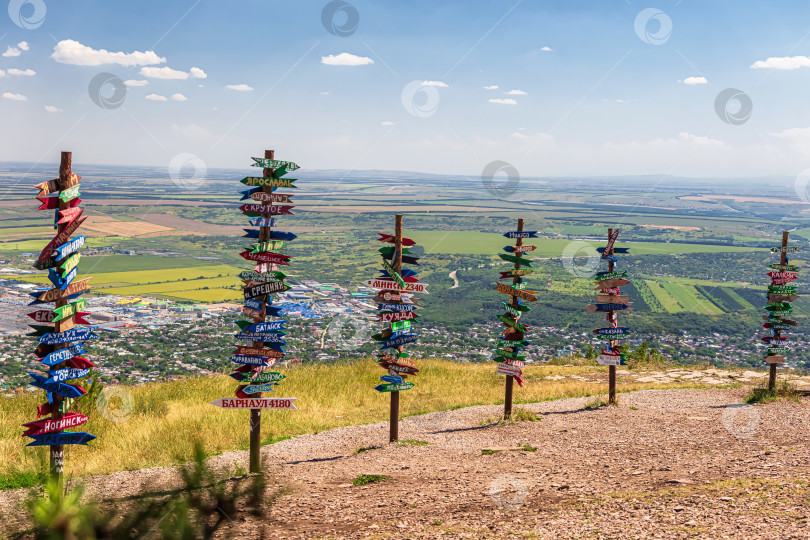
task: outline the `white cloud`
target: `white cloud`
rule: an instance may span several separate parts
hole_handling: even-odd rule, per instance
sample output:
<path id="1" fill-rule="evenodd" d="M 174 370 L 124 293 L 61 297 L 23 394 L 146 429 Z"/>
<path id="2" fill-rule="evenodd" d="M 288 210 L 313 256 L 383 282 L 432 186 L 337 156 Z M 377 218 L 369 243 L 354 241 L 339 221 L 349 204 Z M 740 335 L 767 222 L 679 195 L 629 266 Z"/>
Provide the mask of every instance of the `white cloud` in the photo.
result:
<path id="1" fill-rule="evenodd" d="M 16 47 L 9 45 L 6 51 L 1 55 L 4 57 L 17 57 L 21 55 L 23 51 L 27 51 L 30 49 L 29 44 L 25 41 L 23 41 L 18 43 Z"/>
<path id="2" fill-rule="evenodd" d="M 320 95 L 325 95 L 323 96 L 329 95 L 329 92 L 327 91 L 324 91 L 320 92 Z"/>
<path id="3" fill-rule="evenodd" d="M 207 73 L 203 70 L 200 68 L 196 67 L 192 67 L 189 71 L 191 78 L 206 79 L 207 77 Z"/>
<path id="4" fill-rule="evenodd" d="M 524 91 L 518 89 L 514 89 L 504 93 L 507 95 L 526 95 L 528 94 Z"/>
<path id="5" fill-rule="evenodd" d="M 0 78 L 5 77 L 6 75 L 4 71 L 0 69 Z"/>
<path id="6" fill-rule="evenodd" d="M 3 98 L 16 101 L 27 101 L 27 97 L 23 95 L 9 92 L 6 92 L 2 94 Z"/>
<path id="7" fill-rule="evenodd" d="M 441 81 L 437 81 L 425 80 L 427 81 L 423 81 L 422 85 L 425 86 L 430 86 L 434 87 L 447 88 L 448 86 L 447 84 Z"/>
<path id="8" fill-rule="evenodd" d="M 497 85 L 492 85 L 483 87 L 485 90 L 496 90 L 500 87 Z"/>
<path id="9" fill-rule="evenodd" d="M 796 56 L 792 57 L 771 57 L 766 60 L 759 60 L 753 63 L 750 67 L 752 69 L 766 69 L 789 70 L 793 70 L 805 67 L 810 67 L 810 57 L 806 56 Z"/>
<path id="10" fill-rule="evenodd" d="M 128 80 L 123 82 L 128 87 L 142 87 L 147 85 L 150 83 L 146 80 Z"/>
<path id="11" fill-rule="evenodd" d="M 86 66 L 97 66 L 107 64 L 117 64 L 123 66 L 139 66 L 159 64 L 166 62 L 165 57 L 160 57 L 153 51 L 127 53 L 123 52 L 111 52 L 104 49 L 96 50 L 82 44 L 74 40 L 64 40 L 57 43 L 51 56 L 57 63 Z"/>
<path id="12" fill-rule="evenodd" d="M 236 84 L 234 85 L 226 85 L 226 88 L 237 91 L 244 92 L 255 90 L 253 88 L 246 84 Z"/>
<path id="13" fill-rule="evenodd" d="M 518 132 L 513 132 L 510 136 L 511 138 L 520 139 L 526 139 L 529 137 L 528 136 L 522 133 Z"/>
<path id="14" fill-rule="evenodd" d="M 52 113 L 63 112 L 63 110 L 51 105 L 47 105 L 44 107 L 46 111 Z"/>
<path id="15" fill-rule="evenodd" d="M 337 55 L 330 55 L 322 57 L 321 62 L 326 65 L 345 66 L 355 66 L 373 64 L 374 62 L 371 58 L 358 56 L 344 52 Z"/>
<path id="16" fill-rule="evenodd" d="M 395 125 L 395 122 L 389 121 L 384 121 L 380 123 L 382 124 L 380 125 L 385 126 L 391 126 Z"/>
<path id="17" fill-rule="evenodd" d="M 552 52 L 553 50 L 553 49 L 547 46 L 543 46 L 540 50 L 544 52 Z"/>
<path id="18" fill-rule="evenodd" d="M 183 102 L 187 101 L 187 97 L 180 93 L 176 93 L 171 96 L 172 99 L 176 101 Z"/>
<path id="19" fill-rule="evenodd" d="M 490 101 L 488 102 L 492 103 L 510 105 L 516 105 L 517 101 L 513 99 L 509 98 L 502 99 L 500 98 L 493 98 L 488 100 Z"/>
<path id="20" fill-rule="evenodd" d="M 36 71 L 29 69 L 21 70 L 13 68 L 7 70 L 7 75 L 23 76 L 27 76 L 31 77 L 36 75 Z"/>
<path id="21" fill-rule="evenodd" d="M 149 94 L 145 96 L 145 99 L 153 101 L 167 101 L 167 99 L 165 96 L 156 94 Z"/>
<path id="22" fill-rule="evenodd" d="M 681 82 L 686 85 L 698 85 L 707 84 L 708 82 L 706 78 L 701 76 L 697 77 L 691 76 L 693 77 L 688 77 Z"/>
<path id="23" fill-rule="evenodd" d="M 189 78 L 189 74 L 183 71 L 175 70 L 165 66 L 160 68 L 154 67 L 142 67 L 140 71 L 141 76 L 149 78 L 169 80 L 185 80 Z"/>

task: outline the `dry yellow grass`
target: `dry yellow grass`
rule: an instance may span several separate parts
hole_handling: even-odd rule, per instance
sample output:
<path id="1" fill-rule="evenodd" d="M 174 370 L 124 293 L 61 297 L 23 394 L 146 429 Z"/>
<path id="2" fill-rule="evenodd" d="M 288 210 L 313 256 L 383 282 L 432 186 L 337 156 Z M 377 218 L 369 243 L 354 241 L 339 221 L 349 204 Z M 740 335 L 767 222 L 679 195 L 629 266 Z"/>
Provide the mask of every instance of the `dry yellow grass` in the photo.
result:
<path id="1" fill-rule="evenodd" d="M 65 473 L 74 477 L 171 464 L 190 454 L 195 441 L 200 441 L 208 454 L 247 448 L 249 411 L 220 409 L 208 403 L 221 397 L 233 396 L 236 381 L 224 375 L 188 379 L 180 382 L 157 383 L 122 388 L 132 396 L 134 407 L 130 416 L 120 423 L 110 421 L 99 412 L 94 404 L 87 403 L 80 409 L 92 419 L 75 431 L 86 431 L 99 437 L 88 446 L 67 447 Z M 280 437 L 324 431 L 331 428 L 388 420 L 388 396 L 373 390 L 383 372 L 372 360 L 327 366 L 312 364 L 282 371 L 288 376 L 270 397 L 297 397 L 296 411 L 269 411 L 265 413 L 262 432 L 263 440 L 269 442 Z M 477 405 L 503 403 L 504 378 L 496 374 L 493 364 L 463 364 L 440 360 L 418 360 L 421 369 L 412 390 L 401 393 L 401 416 Z M 21 437 L 21 424 L 35 419 L 36 405 L 42 402 L 42 395 L 38 393 L 0 401 L 0 480 L 47 470 L 47 448 L 25 448 L 30 439 Z M 545 376 L 607 371 L 604 367 L 530 366 L 525 371 L 526 385 L 515 390 L 515 403 L 528 403 L 552 399 L 604 394 L 607 384 L 574 380 L 542 380 Z M 637 384 L 620 385 L 620 391 L 686 387 L 682 384 Z M 112 407 L 120 404 L 113 400 Z"/>

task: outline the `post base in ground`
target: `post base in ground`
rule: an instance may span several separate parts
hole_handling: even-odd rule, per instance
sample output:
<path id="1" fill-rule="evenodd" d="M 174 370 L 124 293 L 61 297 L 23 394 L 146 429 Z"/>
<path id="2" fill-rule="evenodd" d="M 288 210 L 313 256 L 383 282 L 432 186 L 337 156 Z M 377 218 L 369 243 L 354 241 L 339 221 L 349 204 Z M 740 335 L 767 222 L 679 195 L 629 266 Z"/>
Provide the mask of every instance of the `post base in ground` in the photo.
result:
<path id="1" fill-rule="evenodd" d="M 616 390 L 616 366 L 611 365 L 609 368 L 609 396 L 608 405 L 617 405 Z"/>

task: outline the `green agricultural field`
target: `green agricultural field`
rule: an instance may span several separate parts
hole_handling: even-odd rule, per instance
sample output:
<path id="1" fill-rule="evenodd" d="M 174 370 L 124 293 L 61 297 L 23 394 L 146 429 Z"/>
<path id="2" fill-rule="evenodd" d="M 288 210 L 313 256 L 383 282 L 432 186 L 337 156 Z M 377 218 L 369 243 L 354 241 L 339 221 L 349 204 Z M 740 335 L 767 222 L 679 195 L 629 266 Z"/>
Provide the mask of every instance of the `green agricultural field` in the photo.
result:
<path id="1" fill-rule="evenodd" d="M 694 286 L 680 284 L 668 281 L 659 282 L 668 295 L 674 299 L 679 307 L 678 312 L 688 312 L 712 315 L 722 314 L 722 311 L 704 296 L 697 291 Z"/>
<path id="2" fill-rule="evenodd" d="M 243 299 L 243 295 L 240 290 L 217 288 L 212 289 L 179 291 L 170 295 L 173 298 L 184 300 L 189 300 L 195 302 L 206 303 L 235 302 L 240 303 Z"/>
<path id="3" fill-rule="evenodd" d="M 190 257 L 169 257 L 153 255 L 140 255 L 136 256 L 118 255 L 102 256 L 82 257 L 80 273 L 94 275 L 99 273 L 153 270 L 184 269 L 190 267 L 196 267 L 211 266 L 214 261 L 197 259 Z M 170 277 L 177 273 L 163 273 Z"/>
<path id="4" fill-rule="evenodd" d="M 480 255 L 501 253 L 503 246 L 515 243 L 498 234 L 469 231 L 431 231 L 415 230 L 406 235 L 424 247 L 426 254 L 453 254 Z M 724 246 L 701 244 L 639 242 L 625 243 L 618 242 L 616 246 L 629 247 L 632 254 L 636 255 L 653 254 L 666 255 L 687 253 L 744 252 L 757 251 L 753 248 L 734 246 Z M 537 250 L 531 252 L 528 256 L 541 257 L 561 257 L 565 249 L 574 242 L 582 242 L 562 239 L 549 239 L 539 238 L 524 241 L 537 246 Z M 575 256 L 597 255 L 595 249 L 602 244 L 590 241 L 591 250 L 576 251 Z"/>
<path id="5" fill-rule="evenodd" d="M 196 279 L 191 279 L 183 281 L 176 281 L 164 283 L 136 285 L 125 287 L 114 287 L 101 289 L 105 294 L 109 294 L 125 296 L 149 296 L 153 294 L 172 294 L 176 292 L 198 290 L 203 290 L 203 288 L 224 288 L 239 285 L 240 281 L 236 276 L 231 277 Z"/>

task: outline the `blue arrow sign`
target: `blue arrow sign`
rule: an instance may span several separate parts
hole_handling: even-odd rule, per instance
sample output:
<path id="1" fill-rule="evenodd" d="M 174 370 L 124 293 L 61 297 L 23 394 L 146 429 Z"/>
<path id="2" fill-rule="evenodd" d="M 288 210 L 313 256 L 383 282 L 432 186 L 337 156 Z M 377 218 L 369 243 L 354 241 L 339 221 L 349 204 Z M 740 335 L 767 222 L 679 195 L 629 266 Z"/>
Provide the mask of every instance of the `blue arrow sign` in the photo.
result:
<path id="1" fill-rule="evenodd" d="M 81 235 L 76 237 L 72 240 L 54 249 L 57 253 L 55 260 L 59 261 L 77 251 L 84 245 L 86 240 L 85 236 Z"/>
<path id="2" fill-rule="evenodd" d="M 70 270 L 66 276 L 63 279 L 58 272 L 53 269 L 49 269 L 49 280 L 57 287 L 64 291 L 68 286 L 75 278 L 78 272 L 78 267 L 74 267 L 74 268 Z"/>
<path id="3" fill-rule="evenodd" d="M 29 436 L 34 440 L 26 446 L 48 446 L 55 445 L 84 444 L 96 438 L 95 436 L 85 432 L 63 432 L 61 433 L 52 433 Z"/>
<path id="4" fill-rule="evenodd" d="M 53 366 L 66 361 L 76 356 L 86 353 L 86 351 L 80 347 L 82 347 L 83 343 L 78 343 L 66 348 L 55 351 L 45 356 L 40 362 L 45 365 Z"/>
<path id="5" fill-rule="evenodd" d="M 259 217 L 252 217 L 249 221 L 252 226 L 264 227 L 268 227 L 275 226 L 275 218 Z"/>
<path id="6" fill-rule="evenodd" d="M 289 241 L 293 240 L 297 238 L 296 234 L 290 232 L 286 232 L 278 231 L 271 230 L 269 234 L 269 240 L 282 240 Z"/>
<path id="7" fill-rule="evenodd" d="M 612 252 L 616 253 L 625 254 L 629 252 L 629 248 L 627 247 L 614 247 Z M 604 253 L 605 249 L 605 247 L 600 247 L 596 249 L 598 253 Z"/>
<path id="8" fill-rule="evenodd" d="M 419 336 L 415 334 L 408 334 L 391 339 L 382 343 L 381 349 L 396 347 L 417 341 Z"/>
<path id="9" fill-rule="evenodd" d="M 404 379 L 400 376 L 388 375 L 384 375 L 380 377 L 381 380 L 388 383 L 399 384 L 404 384 Z"/>
<path id="10" fill-rule="evenodd" d="M 259 311 L 263 311 L 264 307 L 264 303 L 259 300 L 255 299 L 246 299 L 244 302 L 245 307 Z M 270 297 L 267 298 L 270 299 Z"/>
<path id="11" fill-rule="evenodd" d="M 66 368 L 49 372 L 50 378 L 45 381 L 46 384 L 59 383 L 69 380 L 79 379 L 87 376 L 91 370 L 87 369 Z"/>
<path id="12" fill-rule="evenodd" d="M 409 312 L 413 312 L 418 308 L 412 304 L 387 304 L 378 304 L 377 309 L 384 311 Z"/>
<path id="13" fill-rule="evenodd" d="M 277 333 L 273 332 L 265 333 L 255 333 L 244 331 L 237 333 L 235 338 L 244 341 L 251 341 L 286 345 L 286 341 L 284 339 L 285 333 Z"/>
<path id="14" fill-rule="evenodd" d="M 288 322 L 284 320 L 275 321 L 252 324 L 243 328 L 242 327 L 242 332 L 251 333 L 263 333 L 280 331 L 284 329 L 284 323 Z"/>
<path id="15" fill-rule="evenodd" d="M 256 193 L 262 191 L 262 187 L 255 187 L 257 188 L 253 188 L 246 190 L 242 191 L 242 196 L 240 200 L 245 200 L 249 199 L 251 194 Z"/>
<path id="16" fill-rule="evenodd" d="M 48 345 L 62 344 L 75 341 L 84 341 L 90 339 L 97 339 L 100 337 L 92 333 L 93 329 L 98 328 L 98 326 L 93 326 L 89 327 L 77 328 L 61 332 L 55 332 L 46 334 L 39 338 L 39 342 Z"/>
<path id="17" fill-rule="evenodd" d="M 258 239 L 260 236 L 260 232 L 259 230 L 249 229 L 245 229 L 243 230 L 247 233 L 242 236 L 248 238 L 253 238 Z"/>
<path id="18" fill-rule="evenodd" d="M 245 394 L 252 394 L 257 393 L 274 391 L 273 386 L 279 383 L 265 383 L 267 384 L 254 385 L 250 385 L 246 387 L 242 390 Z"/>
<path id="19" fill-rule="evenodd" d="M 51 393 L 70 398 L 78 398 L 84 394 L 77 388 L 68 384 L 58 383 L 48 383 L 46 377 L 33 373 L 28 373 L 33 379 L 32 385 Z"/>
<path id="20" fill-rule="evenodd" d="M 520 238 L 537 238 L 537 231 L 511 231 L 503 234 L 503 236 L 507 238 L 513 239 Z"/>
<path id="21" fill-rule="evenodd" d="M 242 364 L 250 365 L 267 366 L 268 357 L 257 356 L 239 355 L 234 355 L 229 358 L 229 360 L 235 363 Z"/>

